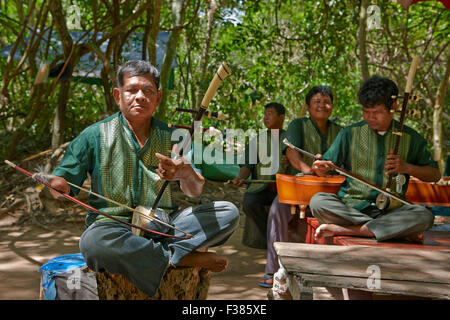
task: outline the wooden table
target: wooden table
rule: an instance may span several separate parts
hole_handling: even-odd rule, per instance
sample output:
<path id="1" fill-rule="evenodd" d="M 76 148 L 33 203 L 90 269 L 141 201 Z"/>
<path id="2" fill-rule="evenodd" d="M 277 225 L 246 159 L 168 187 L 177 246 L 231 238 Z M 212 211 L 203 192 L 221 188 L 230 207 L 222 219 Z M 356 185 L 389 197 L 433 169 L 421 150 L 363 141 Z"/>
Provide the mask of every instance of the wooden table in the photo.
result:
<path id="1" fill-rule="evenodd" d="M 292 296 L 297 299 L 312 299 L 312 287 L 318 286 L 356 289 L 375 292 L 412 295 L 442 299 L 450 299 L 450 232 L 424 232 L 424 244 L 414 244 L 403 241 L 378 242 L 373 239 L 348 236 L 342 236 L 314 239 L 315 229 L 320 225 L 316 218 L 306 218 L 306 244 L 294 243 L 278 243 L 274 244 L 283 266 L 288 270 L 291 281 L 290 291 Z M 406 195 L 406 199 L 411 202 L 427 206 L 450 206 L 450 185 L 440 185 L 422 182 L 411 177 Z M 308 182 L 309 178 L 284 175 L 277 175 L 277 185 L 280 203 L 284 203 L 304 208 L 309 204 L 309 200 L 316 191 L 304 181 Z M 380 266 L 381 279 L 381 288 L 372 288 L 367 286 L 369 275 L 366 270 L 371 266 Z M 319 188 L 335 188 L 339 181 L 333 181 L 334 187 L 328 181 Z M 434 270 L 433 277 L 429 277 L 428 270 Z M 317 182 L 321 183 L 320 178 L 316 177 Z M 325 190 L 318 191 L 331 192 Z"/>
<path id="2" fill-rule="evenodd" d="M 450 232 L 432 231 L 427 231 L 423 232 L 424 240 L 422 244 L 416 244 L 402 240 L 392 240 L 383 242 L 379 242 L 374 239 L 351 236 L 339 236 L 322 238 L 318 240 L 314 239 L 315 230 L 321 225 L 316 218 L 307 217 L 306 220 L 307 227 L 306 240 L 305 242 L 311 244 L 322 244 L 335 245 L 352 246 L 359 245 L 383 247 L 429 250 L 450 250 Z"/>
<path id="3" fill-rule="evenodd" d="M 274 245 L 282 266 L 288 271 L 289 289 L 293 299 L 312 299 L 312 287 L 348 288 L 386 294 L 397 294 L 420 297 L 443 299 L 450 299 L 450 247 L 443 246 L 440 250 L 417 250 L 410 248 L 396 248 L 360 245 L 345 246 L 276 242 Z"/>
<path id="4" fill-rule="evenodd" d="M 294 243 L 278 243 L 274 245 L 276 249 L 283 266 L 288 270 L 290 281 L 290 291 L 294 299 L 312 299 L 312 287 L 323 287 L 346 288 L 389 294 L 398 294 L 421 297 L 444 299 L 450 299 L 450 232 L 424 231 L 424 244 L 417 244 L 399 240 L 394 240 L 386 242 L 378 242 L 374 239 L 349 236 L 339 236 L 323 238 L 316 242 L 313 237 L 315 229 L 320 225 L 316 218 L 307 218 L 307 227 L 306 244 Z M 367 273 L 370 266 L 375 266 L 372 271 L 377 271 L 379 266 L 381 288 L 370 288 L 367 284 L 370 275 Z M 433 277 L 428 277 L 430 271 Z"/>

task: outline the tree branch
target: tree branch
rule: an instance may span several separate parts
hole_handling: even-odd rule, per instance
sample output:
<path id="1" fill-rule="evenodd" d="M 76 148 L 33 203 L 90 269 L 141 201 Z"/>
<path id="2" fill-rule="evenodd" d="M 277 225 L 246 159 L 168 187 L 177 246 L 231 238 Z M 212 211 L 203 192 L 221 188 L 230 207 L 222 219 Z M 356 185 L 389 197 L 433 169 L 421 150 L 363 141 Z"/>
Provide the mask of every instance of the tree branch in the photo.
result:
<path id="1" fill-rule="evenodd" d="M 125 20 L 121 23 L 113 28 L 114 29 L 109 33 L 96 42 L 97 45 L 100 45 L 105 41 L 115 36 L 124 30 L 130 23 L 138 18 L 141 14 L 147 10 L 147 9 L 152 3 L 151 1 L 147 1 L 132 15 Z"/>
<path id="2" fill-rule="evenodd" d="M 185 28 L 189 26 L 195 19 L 198 15 L 198 11 L 200 7 L 201 1 L 202 0 L 198 0 L 196 6 L 194 10 L 195 11 L 188 22 L 182 25 L 171 27 L 173 28 L 166 28 L 160 27 L 160 30 L 165 31 L 177 31 Z"/>

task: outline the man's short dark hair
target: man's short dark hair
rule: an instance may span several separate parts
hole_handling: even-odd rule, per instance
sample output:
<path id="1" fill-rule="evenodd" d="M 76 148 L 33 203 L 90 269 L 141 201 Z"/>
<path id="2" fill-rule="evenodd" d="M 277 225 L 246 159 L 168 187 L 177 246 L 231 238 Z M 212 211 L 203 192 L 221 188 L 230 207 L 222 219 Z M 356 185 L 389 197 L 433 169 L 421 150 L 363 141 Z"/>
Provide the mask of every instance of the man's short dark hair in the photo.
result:
<path id="1" fill-rule="evenodd" d="M 275 102 L 270 102 L 264 106 L 265 109 L 270 108 L 274 108 L 279 116 L 281 115 L 285 115 L 285 108 L 282 104 Z"/>
<path id="2" fill-rule="evenodd" d="M 146 61 L 142 60 L 130 60 L 119 66 L 117 73 L 117 82 L 120 89 L 123 85 L 124 81 L 124 75 L 128 73 L 128 76 L 141 76 L 147 74 L 152 74 L 156 87 L 159 88 L 160 75 L 158 70 L 150 63 Z"/>
<path id="3" fill-rule="evenodd" d="M 305 99 L 307 105 L 309 106 L 310 104 L 311 98 L 318 93 L 322 94 L 323 95 L 328 95 L 330 98 L 332 103 L 333 101 L 333 95 L 332 90 L 330 87 L 326 86 L 313 86 L 308 92 Z"/>
<path id="4" fill-rule="evenodd" d="M 383 104 L 389 111 L 392 107 L 392 103 L 396 100 L 391 97 L 398 95 L 398 88 L 396 84 L 391 80 L 387 78 L 375 75 L 363 82 L 359 90 L 358 95 L 359 103 L 364 107 L 368 108 L 372 108 L 378 105 Z"/>

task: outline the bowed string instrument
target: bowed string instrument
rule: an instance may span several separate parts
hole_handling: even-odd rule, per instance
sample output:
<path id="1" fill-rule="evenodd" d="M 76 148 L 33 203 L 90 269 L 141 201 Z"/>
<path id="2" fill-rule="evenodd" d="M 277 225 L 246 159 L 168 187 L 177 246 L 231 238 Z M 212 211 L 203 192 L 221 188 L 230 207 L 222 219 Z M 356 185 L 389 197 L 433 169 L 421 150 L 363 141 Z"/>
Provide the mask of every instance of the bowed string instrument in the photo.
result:
<path id="1" fill-rule="evenodd" d="M 84 207 L 89 210 L 123 224 L 130 226 L 135 234 L 142 235 L 144 231 L 161 236 L 171 237 L 179 239 L 188 239 L 194 236 L 173 226 L 164 221 L 161 221 L 155 213 L 163 194 L 169 183 L 168 179 L 165 181 L 150 211 L 145 207 L 140 206 L 136 208 L 132 208 L 86 189 L 71 183 L 67 182 L 69 185 L 127 209 L 133 213 L 133 221 L 140 221 L 134 217 L 139 216 L 148 221 L 149 220 L 174 230 L 181 232 L 185 236 L 176 236 L 144 227 L 140 224 L 130 223 L 105 213 L 79 200 L 52 187 L 48 181 L 48 176 L 33 174 L 8 160 L 3 161 L 8 165 L 43 185 L 55 191 L 65 198 Z M 208 105 L 221 83 L 231 72 L 226 64 L 222 63 L 210 84 L 200 107 L 195 116 L 194 121 L 200 121 Z M 190 139 L 194 132 L 194 123 L 189 131 L 190 135 L 185 141 L 179 153 L 181 157 L 184 150 L 190 143 Z"/>
<path id="2" fill-rule="evenodd" d="M 97 209 L 75 198 L 52 187 L 48 181 L 51 176 L 38 174 L 33 174 L 8 160 L 4 160 L 5 163 L 20 172 L 28 176 L 39 183 L 55 191 L 63 197 L 75 203 L 80 205 L 89 210 L 113 220 L 139 230 L 153 234 L 181 239 L 188 239 L 194 236 L 186 232 L 164 222 L 155 217 L 145 217 L 149 220 L 151 220 L 161 224 L 170 229 L 173 229 L 182 233 L 186 236 L 178 236 L 167 234 L 166 233 L 150 229 L 124 221 L 116 217 L 112 216 Z M 98 197 L 122 207 L 130 211 L 139 215 L 145 215 L 145 213 L 140 211 L 140 207 L 134 209 L 125 205 L 74 184 L 67 181 L 69 185 Z"/>
<path id="3" fill-rule="evenodd" d="M 396 193 L 391 192 L 391 188 L 393 179 L 393 174 L 389 175 L 388 181 L 385 189 L 378 186 L 341 168 L 335 164 L 331 164 L 331 167 L 337 172 L 347 177 L 355 180 L 381 193 L 376 198 L 376 206 L 381 210 L 386 210 L 401 206 L 402 204 L 411 205 L 411 203 L 401 198 L 401 190 Z M 399 123 L 396 131 L 392 133 L 396 135 L 396 139 L 394 149 L 391 149 L 391 154 L 397 154 L 399 149 L 400 141 L 405 117 L 407 113 L 407 108 L 408 100 L 418 100 L 416 96 L 411 96 L 411 90 L 417 67 L 420 61 L 419 57 L 415 56 L 411 64 L 408 76 L 407 83 L 403 97 L 392 97 L 392 99 L 403 98 L 403 101 Z M 300 152 L 314 160 L 320 160 L 319 158 L 312 154 L 295 146 L 286 139 L 282 142 L 289 147 Z M 399 186 L 403 185 L 406 181 L 405 175 L 397 175 L 396 181 Z M 395 112 L 393 109 L 391 112 Z"/>
<path id="4" fill-rule="evenodd" d="M 403 98 L 401 109 L 396 111 L 400 111 L 400 118 L 396 130 L 391 133 L 395 135 L 395 142 L 394 149 L 390 149 L 390 155 L 397 155 L 399 151 L 401 137 L 405 119 L 407 114 L 407 108 L 409 100 L 417 100 L 417 98 L 411 94 L 412 92 L 412 87 L 418 65 L 421 59 L 417 56 L 415 56 L 412 61 L 410 68 L 404 93 L 402 97 L 393 96 L 392 99 Z M 401 206 L 401 203 L 396 199 L 384 193 L 380 193 L 376 199 L 376 205 L 379 210 L 386 210 L 396 208 Z M 406 183 L 406 179 L 405 175 L 398 173 L 395 178 L 396 182 L 396 187 L 395 194 L 401 194 L 402 190 L 402 186 Z M 388 180 L 384 190 L 391 192 L 394 174 L 389 174 Z M 397 110 L 391 109 L 391 113 Z"/>
<path id="5" fill-rule="evenodd" d="M 332 163 L 329 165 L 337 172 L 347 177 L 355 180 L 371 188 L 389 196 L 400 202 L 404 204 L 410 205 L 411 203 L 402 199 L 396 195 L 377 186 L 351 173 Z M 313 154 L 306 151 L 295 146 L 291 143 L 285 138 L 283 141 L 284 144 L 293 149 L 298 151 L 303 154 L 311 158 L 315 161 L 322 160 Z"/>
<path id="6" fill-rule="evenodd" d="M 177 154 L 176 158 L 183 156 L 183 153 L 186 153 L 190 150 L 184 150 L 191 145 L 191 140 L 194 134 L 195 128 L 195 123 L 201 120 L 204 114 L 213 114 L 206 110 L 211 100 L 215 94 L 219 86 L 227 76 L 231 75 L 231 70 L 224 61 L 219 67 L 214 76 L 202 100 L 201 104 L 199 108 L 196 112 L 192 124 L 189 128 L 189 133 L 184 140 L 182 147 L 177 150 L 178 156 Z M 164 192 L 170 182 L 169 180 L 165 180 L 148 214 L 154 216 Z M 192 112 L 190 109 L 188 112 Z"/>

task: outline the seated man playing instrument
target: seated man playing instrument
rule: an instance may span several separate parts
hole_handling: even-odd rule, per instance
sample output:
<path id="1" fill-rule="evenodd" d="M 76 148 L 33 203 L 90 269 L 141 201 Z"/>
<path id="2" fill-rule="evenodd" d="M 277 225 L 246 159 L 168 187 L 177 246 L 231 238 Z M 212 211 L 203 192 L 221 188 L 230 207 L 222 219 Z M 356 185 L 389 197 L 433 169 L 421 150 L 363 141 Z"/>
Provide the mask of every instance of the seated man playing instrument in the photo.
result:
<path id="1" fill-rule="evenodd" d="M 276 186 L 274 182 L 275 178 L 275 174 L 267 175 L 263 174 L 262 169 L 275 164 L 273 163 L 264 164 L 260 161 L 259 152 L 255 163 L 250 163 L 249 158 L 249 149 L 248 144 L 245 150 L 245 163 L 240 165 L 239 175 L 230 181 L 236 186 L 241 187 L 245 184 L 242 182 L 251 176 L 251 180 L 248 181 L 248 187 L 244 195 L 243 202 L 243 210 L 246 216 L 251 218 L 255 223 L 262 237 L 266 240 L 267 230 L 267 223 L 268 211 L 265 207 L 271 205 L 273 200 L 277 194 L 276 190 Z M 286 135 L 283 129 L 283 123 L 285 116 L 285 107 L 277 102 L 272 102 L 265 105 L 264 118 L 264 124 L 267 129 L 267 146 L 266 150 L 271 150 L 271 145 L 272 133 L 277 135 L 279 149 L 283 146 L 282 141 Z M 284 172 L 284 164 L 280 150 L 277 150 L 278 162 L 279 167 L 278 172 Z M 261 143 L 261 139 L 257 139 L 256 143 Z M 267 180 L 267 184 L 263 182 Z"/>
<path id="2" fill-rule="evenodd" d="M 146 61 L 133 60 L 119 67 L 117 75 L 118 88 L 114 88 L 113 96 L 121 111 L 106 119 L 91 125 L 72 141 L 59 165 L 54 170 L 50 185 L 57 190 L 67 193 L 77 194 L 79 190 L 69 186 L 67 182 L 81 186 L 89 173 L 91 177 L 91 191 L 132 208 L 152 205 L 162 185 L 164 180 L 179 181 L 181 189 L 189 197 L 198 197 L 201 193 L 205 179 L 182 159 L 171 159 L 171 151 L 174 146 L 171 138 L 173 129 L 152 116 L 161 101 L 162 93 L 159 89 L 159 73 L 156 68 Z M 146 231 L 142 237 L 134 234 L 129 226 L 94 212 L 88 212 L 86 223 L 87 227 L 80 238 L 80 249 L 89 268 L 97 272 L 107 271 L 111 273 L 124 275 L 139 289 L 151 297 L 156 293 L 166 269 L 170 266 L 188 266 L 205 268 L 215 272 L 222 272 L 227 267 L 227 259 L 212 252 L 200 252 L 195 249 L 223 244 L 237 228 L 239 215 L 238 210 L 231 202 L 219 201 L 175 211 L 171 190 L 166 188 L 159 204 L 172 228 L 168 232 L 170 237 L 156 236 Z M 91 194 L 88 201 L 92 207 L 129 224 L 133 214 L 127 208 L 113 204 Z M 181 237 L 188 233 L 193 237 Z"/>
<path id="3" fill-rule="evenodd" d="M 437 165 L 426 148 L 426 140 L 413 129 L 403 125 L 398 155 L 390 154 L 395 138 L 393 134 L 398 123 L 393 118 L 392 108 L 396 108 L 397 104 L 398 87 L 392 80 L 374 75 L 362 84 L 358 94 L 364 120 L 343 129 L 333 144 L 320 160 L 315 161 L 312 167 L 313 172 L 319 176 L 326 176 L 332 163 L 381 188 L 385 187 L 389 174 L 405 174 L 406 182 L 403 186 L 393 187 L 405 195 L 410 174 L 426 182 L 437 182 L 441 176 Z M 347 178 L 336 194 L 318 193 L 311 198 L 310 205 L 311 211 L 321 224 L 315 233 L 315 238 L 339 235 L 351 235 L 374 238 L 379 241 L 397 238 L 404 238 L 414 241 L 420 240 L 422 233 L 433 225 L 433 215 L 425 207 L 418 205 L 406 205 L 388 210 L 379 209 L 375 203 L 379 192 L 360 182 Z"/>
<path id="4" fill-rule="evenodd" d="M 331 88 L 324 86 L 315 86 L 308 91 L 305 101 L 310 117 L 296 118 L 289 124 L 286 136 L 294 145 L 315 154 L 325 152 L 337 136 L 342 127 L 329 120 L 332 113 L 333 105 L 333 96 Z M 288 224 L 294 217 L 290 211 L 290 205 L 280 203 L 277 196 L 273 201 L 269 212 L 268 223 L 267 261 L 264 278 L 257 284 L 262 287 L 271 288 L 273 283 L 273 274 L 279 269 L 278 258 L 272 243 L 279 241 L 288 241 Z M 289 173 L 293 175 L 300 172 L 307 173 L 311 172 L 312 161 L 308 158 L 303 158 L 299 151 L 290 148 L 286 148 L 286 155 L 290 164 Z"/>

